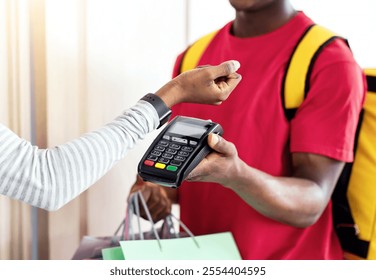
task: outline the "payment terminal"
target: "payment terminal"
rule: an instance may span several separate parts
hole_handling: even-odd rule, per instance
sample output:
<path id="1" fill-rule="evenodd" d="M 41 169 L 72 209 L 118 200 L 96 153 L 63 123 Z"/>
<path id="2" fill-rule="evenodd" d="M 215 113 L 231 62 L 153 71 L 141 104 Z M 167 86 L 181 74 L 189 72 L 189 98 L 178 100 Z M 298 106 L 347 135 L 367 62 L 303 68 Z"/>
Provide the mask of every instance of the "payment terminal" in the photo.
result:
<path id="1" fill-rule="evenodd" d="M 155 139 L 142 158 L 138 166 L 138 172 L 144 181 L 148 181 L 162 185 L 175 188 L 179 187 L 182 182 L 187 176 L 201 161 L 211 150 L 207 143 L 207 138 L 210 133 L 223 134 L 223 130 L 220 125 L 209 120 L 204 120 L 196 118 L 178 116 L 173 119 Z"/>

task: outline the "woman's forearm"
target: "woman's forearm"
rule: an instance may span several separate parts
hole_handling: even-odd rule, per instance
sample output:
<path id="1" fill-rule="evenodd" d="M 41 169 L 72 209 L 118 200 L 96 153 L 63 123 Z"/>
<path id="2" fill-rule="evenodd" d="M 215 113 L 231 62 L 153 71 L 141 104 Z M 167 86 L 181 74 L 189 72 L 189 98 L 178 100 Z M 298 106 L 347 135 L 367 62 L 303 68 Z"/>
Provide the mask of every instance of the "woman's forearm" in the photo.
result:
<path id="1" fill-rule="evenodd" d="M 112 166 L 126 155 L 127 151 L 135 145 L 136 141 L 143 138 L 149 132 L 155 129 L 158 125 L 158 116 L 154 108 L 149 103 L 140 101 L 137 105 L 126 111 L 113 121 L 96 131 L 88 133 L 79 138 L 57 147 L 46 149 L 40 149 L 29 142 L 20 138 L 4 126 L 0 126 L 0 194 L 22 201 L 31 205 L 49 210 L 56 210 L 63 206 L 81 193 L 105 174 Z"/>

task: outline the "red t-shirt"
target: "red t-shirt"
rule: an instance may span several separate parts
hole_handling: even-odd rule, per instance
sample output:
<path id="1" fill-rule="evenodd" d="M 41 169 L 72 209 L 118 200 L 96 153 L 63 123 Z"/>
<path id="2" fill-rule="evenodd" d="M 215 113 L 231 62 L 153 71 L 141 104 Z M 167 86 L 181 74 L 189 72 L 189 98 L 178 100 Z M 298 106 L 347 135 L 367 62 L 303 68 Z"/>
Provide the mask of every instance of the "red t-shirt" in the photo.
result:
<path id="1" fill-rule="evenodd" d="M 301 35 L 314 22 L 300 11 L 293 19 L 273 32 L 260 36 L 248 38 L 237 38 L 230 34 L 232 21 L 222 28 L 207 48 L 200 61 L 200 65 L 215 65 L 227 60 L 236 59 L 242 64 L 238 72 L 243 76 L 242 81 L 226 101 L 219 106 L 195 104 L 180 104 L 173 108 L 174 115 L 182 115 L 208 119 L 220 123 L 224 129 L 224 138 L 235 144 L 240 158 L 250 166 L 275 176 L 291 176 L 291 152 L 302 152 L 320 154 L 342 161 L 353 161 L 353 141 L 359 114 L 365 94 L 364 77 L 351 52 L 342 40 L 336 40 L 326 47 L 317 59 L 311 77 L 311 87 L 306 99 L 297 112 L 294 119 L 290 122 L 285 119 L 281 98 L 281 88 L 284 72 L 291 54 Z M 332 226 L 331 202 L 318 221 L 313 225 L 304 229 L 289 226 L 265 217 L 256 211 L 231 190 L 215 183 L 205 183 L 185 182 L 179 189 L 179 199 L 182 221 L 197 235 L 228 231 L 233 234 L 243 259 L 342 259 L 342 251 Z M 182 55 L 177 60 L 174 71 L 177 75 Z"/>

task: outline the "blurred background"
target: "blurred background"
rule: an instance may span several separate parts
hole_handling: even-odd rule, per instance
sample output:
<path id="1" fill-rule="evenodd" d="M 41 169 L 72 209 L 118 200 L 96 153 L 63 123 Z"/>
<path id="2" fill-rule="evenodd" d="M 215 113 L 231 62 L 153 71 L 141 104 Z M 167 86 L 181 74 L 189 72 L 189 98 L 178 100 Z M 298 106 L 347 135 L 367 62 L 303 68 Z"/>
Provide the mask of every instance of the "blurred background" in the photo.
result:
<path id="1" fill-rule="evenodd" d="M 234 11 L 227 0 L 146 0 L 140 1 L 102 0 L 0 0 L 0 122 L 8 126 L 19 135 L 42 148 L 58 145 L 97 128 L 110 121 L 148 92 L 154 92 L 171 78 L 172 69 L 176 56 L 199 37 L 222 26 L 234 18 Z M 124 216 L 128 192 L 135 179 L 138 162 L 157 132 L 150 135 L 134 149 L 106 175 L 87 191 L 57 212 L 39 210 L 1 196 L 0 201 L 0 259 L 70 259 L 83 235 L 111 235 Z M 348 38 L 357 61 L 363 67 L 376 67 L 376 20 L 374 16 L 376 1 L 372 0 L 345 1 L 341 0 L 291 0 L 296 8 L 303 11 L 317 22 Z"/>

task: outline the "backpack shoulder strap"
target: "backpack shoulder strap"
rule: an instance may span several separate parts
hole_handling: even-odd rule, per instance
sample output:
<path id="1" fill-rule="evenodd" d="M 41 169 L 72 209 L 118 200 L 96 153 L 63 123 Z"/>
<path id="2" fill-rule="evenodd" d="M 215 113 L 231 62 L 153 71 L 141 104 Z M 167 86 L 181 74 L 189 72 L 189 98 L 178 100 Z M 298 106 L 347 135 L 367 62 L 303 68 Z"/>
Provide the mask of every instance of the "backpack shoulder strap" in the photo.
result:
<path id="1" fill-rule="evenodd" d="M 365 68 L 364 71 L 366 76 L 368 89 L 368 92 L 376 93 L 376 68 Z"/>
<path id="2" fill-rule="evenodd" d="M 376 122 L 376 68 L 367 68 L 363 70 L 366 76 L 366 81 L 368 89 L 365 101 L 363 108 L 367 113 L 372 115 Z"/>
<path id="3" fill-rule="evenodd" d="M 290 120 L 294 117 L 296 111 L 303 101 L 309 89 L 309 78 L 315 61 L 318 55 L 325 46 L 335 39 L 340 37 L 331 31 L 319 25 L 312 25 L 305 32 L 300 39 L 291 56 L 286 69 L 282 87 L 282 100 L 285 113 L 287 119 Z"/>
<path id="4" fill-rule="evenodd" d="M 209 44 L 215 36 L 217 34 L 218 30 L 215 31 L 210 33 L 199 39 L 190 46 L 186 51 L 182 59 L 180 67 L 180 73 L 193 69 L 197 66 L 202 55 L 206 49 Z"/>

